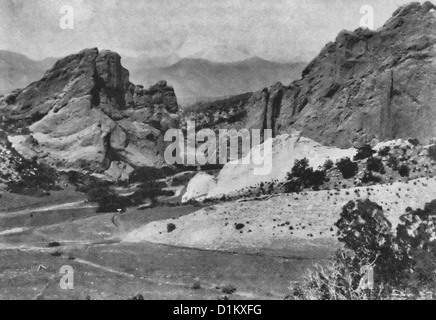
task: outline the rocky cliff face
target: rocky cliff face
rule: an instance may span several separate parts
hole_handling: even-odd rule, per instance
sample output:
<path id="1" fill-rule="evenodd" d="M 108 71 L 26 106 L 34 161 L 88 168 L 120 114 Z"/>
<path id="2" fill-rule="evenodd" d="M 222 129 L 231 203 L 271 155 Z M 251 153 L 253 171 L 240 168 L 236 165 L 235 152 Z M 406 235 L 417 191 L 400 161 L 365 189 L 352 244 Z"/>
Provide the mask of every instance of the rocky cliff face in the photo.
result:
<path id="1" fill-rule="evenodd" d="M 108 176 L 126 176 L 121 171 L 129 171 L 138 166 L 160 166 L 163 162 L 162 156 L 164 149 L 163 132 L 179 125 L 178 106 L 174 91 L 164 80 L 146 90 L 141 86 L 137 86 L 129 82 L 129 73 L 121 64 L 121 57 L 114 52 L 89 49 L 60 60 L 38 81 L 33 83 L 23 90 L 17 90 L 0 100 L 0 114 L 2 118 L 2 129 L 8 132 L 10 141 L 18 151 L 27 157 L 37 156 L 60 169 L 88 170 L 101 173 L 109 169 Z"/>
<path id="2" fill-rule="evenodd" d="M 273 130 L 275 134 L 291 133 L 295 130 L 301 131 L 303 135 L 323 144 L 346 148 L 377 140 L 389 140 L 399 138 L 419 138 L 423 143 L 436 136 L 436 67 L 435 63 L 436 23 L 435 6 L 429 2 L 423 4 L 413 3 L 399 8 L 385 25 L 377 31 L 359 29 L 353 32 L 343 31 L 339 34 L 335 42 L 327 44 L 321 52 L 303 71 L 301 79 L 288 86 L 279 83 L 270 88 L 254 94 L 246 105 L 247 115 L 247 127 Z"/>

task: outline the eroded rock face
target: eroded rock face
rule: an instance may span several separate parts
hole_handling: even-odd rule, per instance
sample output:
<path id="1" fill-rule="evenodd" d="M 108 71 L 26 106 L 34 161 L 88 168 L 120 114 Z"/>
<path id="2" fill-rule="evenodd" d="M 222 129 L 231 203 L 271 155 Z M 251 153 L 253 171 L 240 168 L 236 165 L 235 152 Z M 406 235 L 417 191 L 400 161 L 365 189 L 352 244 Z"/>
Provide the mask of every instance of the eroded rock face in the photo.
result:
<path id="1" fill-rule="evenodd" d="M 396 139 L 418 138 L 424 143 L 436 136 L 436 66 L 434 62 L 436 37 L 436 7 L 429 2 L 422 4 L 414 3 L 401 7 L 383 27 L 376 31 L 358 29 L 354 32 L 342 31 L 334 42 L 327 44 L 321 52 L 303 71 L 302 78 L 287 87 L 279 83 L 271 88 L 254 94 L 246 106 L 247 112 L 246 123 L 249 128 L 272 129 L 275 135 L 299 131 L 305 136 L 323 144 L 346 148 L 370 142 L 376 139 L 380 141 Z"/>
<path id="2" fill-rule="evenodd" d="M 163 153 L 165 145 L 163 138 L 164 131 L 179 126 L 178 105 L 174 91 L 164 80 L 146 90 L 141 86 L 136 86 L 129 81 L 129 73 L 121 64 L 121 58 L 117 53 L 95 49 L 88 49 L 58 61 L 39 81 L 33 83 L 23 90 L 16 90 L 0 101 L 0 115 L 3 121 L 3 129 L 8 132 L 15 148 L 25 156 L 37 156 L 60 169 L 89 170 L 95 172 L 109 171 L 111 177 L 126 177 L 133 167 L 144 166 L 160 166 L 163 162 Z"/>

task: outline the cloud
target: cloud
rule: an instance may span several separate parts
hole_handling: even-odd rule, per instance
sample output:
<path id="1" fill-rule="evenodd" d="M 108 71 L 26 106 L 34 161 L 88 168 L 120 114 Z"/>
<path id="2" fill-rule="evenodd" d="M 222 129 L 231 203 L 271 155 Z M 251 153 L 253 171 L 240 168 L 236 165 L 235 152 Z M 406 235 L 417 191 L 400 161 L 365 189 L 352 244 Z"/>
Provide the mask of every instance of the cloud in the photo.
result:
<path id="1" fill-rule="evenodd" d="M 310 60 L 328 41 L 332 41 L 340 30 L 358 28 L 360 19 L 360 7 L 367 4 L 374 5 L 376 25 L 381 26 L 384 22 L 400 4 L 405 4 L 407 0 L 380 1 L 376 0 L 180 0 L 38 0 L 0 0 L 0 48 L 19 52 L 38 59 L 50 56 L 59 57 L 90 47 L 106 48 L 128 55 L 163 56 L 176 54 L 182 57 L 207 55 L 225 59 L 236 58 L 244 53 L 276 60 Z M 63 30 L 59 27 L 60 9 L 63 5 L 69 5 L 74 8 L 75 22 L 75 30 Z"/>

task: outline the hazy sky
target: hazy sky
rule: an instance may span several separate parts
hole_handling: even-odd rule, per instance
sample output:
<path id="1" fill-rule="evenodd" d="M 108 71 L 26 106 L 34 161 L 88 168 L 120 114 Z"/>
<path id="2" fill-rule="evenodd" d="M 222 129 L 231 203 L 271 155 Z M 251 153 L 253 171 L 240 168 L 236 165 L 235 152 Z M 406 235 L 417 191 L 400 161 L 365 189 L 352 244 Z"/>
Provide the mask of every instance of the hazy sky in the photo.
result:
<path id="1" fill-rule="evenodd" d="M 152 57 L 176 55 L 182 57 L 200 57 L 218 60 L 236 60 L 252 56 L 259 56 L 263 58 L 280 61 L 301 60 L 307 61 L 313 58 L 328 41 L 333 41 L 340 30 L 344 29 L 353 30 L 358 28 L 361 16 L 360 9 L 362 5 L 373 5 L 375 15 L 375 26 L 380 27 L 392 14 L 397 7 L 410 1 L 404 0 L 0 0 L 0 49 L 10 50 L 22 53 L 34 59 L 41 59 L 47 57 L 60 57 L 90 47 L 98 47 L 116 51 L 123 55 Z M 74 10 L 75 26 L 74 30 L 62 30 L 59 25 L 61 15 L 60 8 L 64 5 L 70 5 Z"/>

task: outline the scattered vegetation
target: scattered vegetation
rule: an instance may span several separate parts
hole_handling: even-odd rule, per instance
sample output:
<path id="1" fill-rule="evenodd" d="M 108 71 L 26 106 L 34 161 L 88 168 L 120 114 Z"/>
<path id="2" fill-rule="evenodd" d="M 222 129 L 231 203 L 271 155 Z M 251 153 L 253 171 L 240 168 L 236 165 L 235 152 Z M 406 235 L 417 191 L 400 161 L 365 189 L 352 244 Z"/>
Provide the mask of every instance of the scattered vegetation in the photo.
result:
<path id="1" fill-rule="evenodd" d="M 226 285 L 228 286 L 223 287 L 221 291 L 225 294 L 230 295 L 234 294 L 237 290 L 236 287 L 235 287 L 231 285 Z"/>

